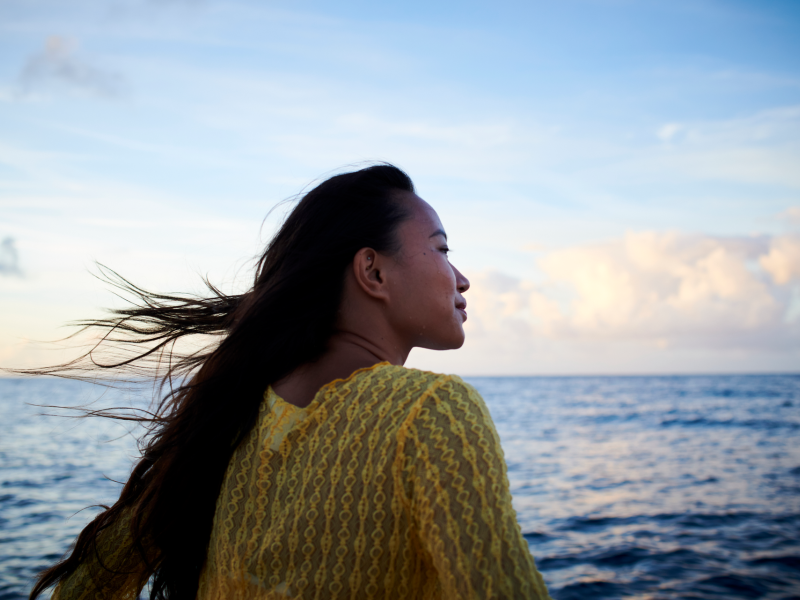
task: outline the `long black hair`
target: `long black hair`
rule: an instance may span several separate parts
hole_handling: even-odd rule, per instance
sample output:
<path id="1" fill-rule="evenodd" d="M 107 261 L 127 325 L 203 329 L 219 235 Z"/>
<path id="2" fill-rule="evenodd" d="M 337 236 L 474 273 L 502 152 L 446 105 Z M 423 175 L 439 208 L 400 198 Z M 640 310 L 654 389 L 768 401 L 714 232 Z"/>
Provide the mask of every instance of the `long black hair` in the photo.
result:
<path id="1" fill-rule="evenodd" d="M 101 343 L 72 362 L 54 367 L 23 371 L 28 374 L 82 378 L 100 371 L 147 373 L 152 366 L 167 365 L 160 375 L 162 395 L 151 415 L 124 417 L 145 422 L 150 429 L 140 443 L 142 455 L 115 504 L 98 515 L 80 534 L 69 556 L 41 573 L 30 595 L 32 599 L 71 574 L 92 551 L 102 530 L 121 520 L 123 514 L 131 514 L 131 535 L 148 568 L 141 576 L 141 587 L 152 577 L 151 599 L 194 600 L 207 551 L 216 501 L 232 453 L 254 425 L 265 388 L 298 368 L 321 357 L 334 330 L 343 287 L 344 273 L 357 251 L 367 246 L 387 255 L 399 251 L 396 229 L 409 215 L 398 193 L 415 191 L 406 173 L 389 164 L 380 164 L 331 177 L 304 195 L 272 239 L 257 264 L 253 287 L 241 295 L 227 295 L 208 282 L 209 297 L 155 293 L 142 289 L 110 270 L 103 271 L 107 280 L 136 299 L 129 307 L 111 311 L 109 318 L 82 322 L 82 328 L 101 332 Z M 192 352 L 178 352 L 175 343 L 197 333 L 219 336 L 212 346 Z M 104 346 L 117 350 L 117 359 L 104 363 L 97 357 Z"/>

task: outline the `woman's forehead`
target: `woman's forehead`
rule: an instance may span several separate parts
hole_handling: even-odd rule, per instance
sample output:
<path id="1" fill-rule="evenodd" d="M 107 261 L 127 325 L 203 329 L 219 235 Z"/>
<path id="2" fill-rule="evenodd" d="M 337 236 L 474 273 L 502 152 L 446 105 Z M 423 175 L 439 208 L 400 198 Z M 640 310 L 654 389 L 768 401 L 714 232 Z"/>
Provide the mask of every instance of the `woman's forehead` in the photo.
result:
<path id="1" fill-rule="evenodd" d="M 411 217 L 404 224 L 404 229 L 422 237 L 427 238 L 437 234 L 442 234 L 446 238 L 444 228 L 438 215 L 431 205 L 415 194 L 409 193 L 405 196 L 404 200 L 411 211 Z"/>

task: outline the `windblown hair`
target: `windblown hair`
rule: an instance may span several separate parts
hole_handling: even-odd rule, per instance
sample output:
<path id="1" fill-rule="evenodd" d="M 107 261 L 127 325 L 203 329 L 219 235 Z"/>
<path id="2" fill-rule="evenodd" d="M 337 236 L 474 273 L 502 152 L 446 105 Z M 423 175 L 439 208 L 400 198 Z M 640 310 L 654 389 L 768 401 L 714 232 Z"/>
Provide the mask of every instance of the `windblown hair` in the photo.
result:
<path id="1" fill-rule="evenodd" d="M 67 558 L 41 573 L 31 593 L 31 600 L 72 573 L 95 548 L 99 534 L 126 514 L 130 514 L 133 540 L 148 568 L 142 575 L 141 587 L 152 577 L 150 599 L 194 600 L 208 547 L 215 507 L 225 470 L 233 452 L 255 424 L 265 389 L 301 366 L 321 357 L 334 330 L 346 270 L 358 250 L 367 247 L 388 255 L 398 251 L 397 226 L 411 215 L 397 197 L 399 192 L 413 192 L 413 183 L 403 171 L 385 163 L 332 177 L 305 194 L 291 212 L 258 261 L 253 288 L 240 295 L 227 295 L 207 281 L 209 297 L 154 293 L 140 288 L 109 269 L 102 272 L 108 282 L 137 299 L 129 307 L 111 311 L 109 318 L 78 323 L 82 328 L 101 332 L 101 343 L 74 361 L 54 367 L 16 372 L 85 379 L 100 372 L 149 374 L 154 365 L 168 365 L 161 373 L 161 398 L 151 416 L 124 416 L 147 424 L 148 432 L 140 442 L 142 454 L 115 504 L 107 508 L 82 530 Z M 218 336 L 215 344 L 194 352 L 178 352 L 175 344 L 198 334 Z M 96 358 L 103 348 L 117 349 L 117 359 L 104 364 Z"/>

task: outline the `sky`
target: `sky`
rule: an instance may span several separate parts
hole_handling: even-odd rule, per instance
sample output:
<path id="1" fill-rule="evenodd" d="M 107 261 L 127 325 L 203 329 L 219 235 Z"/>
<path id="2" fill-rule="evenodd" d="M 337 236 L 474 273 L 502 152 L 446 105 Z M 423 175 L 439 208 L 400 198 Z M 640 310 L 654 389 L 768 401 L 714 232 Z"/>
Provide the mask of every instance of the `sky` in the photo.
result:
<path id="1" fill-rule="evenodd" d="M 328 175 L 379 160 L 392 162 L 410 173 L 420 195 L 437 209 L 449 236 L 452 262 L 469 277 L 467 341 L 458 352 L 412 351 L 407 366 L 468 375 L 790 372 L 800 371 L 800 34 L 800 6 L 797 2 L 574 0 L 559 2 L 430 2 L 153 0 L 4 0 L 0 4 L 0 366 L 42 366 L 70 356 L 70 348 L 48 342 L 71 332 L 64 324 L 121 304 L 93 274 L 99 261 L 145 287 L 168 292 L 200 292 L 202 274 L 231 292 L 246 289 L 254 262 L 290 205 L 277 205 Z"/>

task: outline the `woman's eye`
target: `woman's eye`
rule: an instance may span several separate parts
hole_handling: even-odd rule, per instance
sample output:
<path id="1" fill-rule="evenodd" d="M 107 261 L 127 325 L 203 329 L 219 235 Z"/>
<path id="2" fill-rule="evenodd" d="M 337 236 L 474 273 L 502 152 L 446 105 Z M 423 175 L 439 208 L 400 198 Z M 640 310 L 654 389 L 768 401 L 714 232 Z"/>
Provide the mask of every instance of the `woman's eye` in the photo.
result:
<path id="1" fill-rule="evenodd" d="M 440 248 L 440 251 L 444 253 L 444 254 L 448 254 L 450 251 L 449 247 L 445 246 Z"/>

